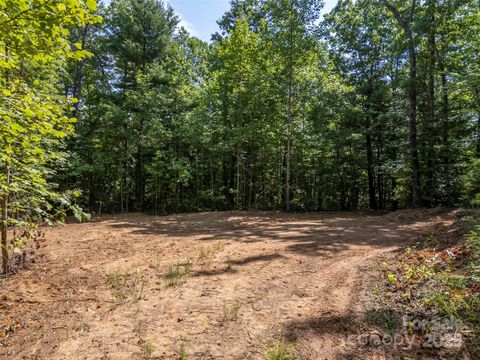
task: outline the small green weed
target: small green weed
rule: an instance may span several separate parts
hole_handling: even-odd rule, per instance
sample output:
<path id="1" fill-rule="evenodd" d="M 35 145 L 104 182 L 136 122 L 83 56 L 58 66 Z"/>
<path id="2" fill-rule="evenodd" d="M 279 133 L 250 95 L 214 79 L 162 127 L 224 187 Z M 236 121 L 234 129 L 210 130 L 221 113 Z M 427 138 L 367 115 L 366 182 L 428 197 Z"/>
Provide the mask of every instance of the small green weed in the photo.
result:
<path id="1" fill-rule="evenodd" d="M 438 317 L 459 320 L 464 328 L 462 332 L 465 342 L 462 346 L 468 353 L 478 354 L 480 342 L 480 296 L 477 291 L 480 287 L 480 228 L 474 224 L 468 223 L 469 219 L 463 220 L 459 218 L 453 225 L 446 228 L 439 228 L 435 233 L 427 235 L 414 247 L 408 248 L 403 255 L 396 259 L 391 265 L 385 263 L 381 264 L 387 278 L 382 283 L 383 291 L 372 290 L 372 294 L 377 298 L 376 303 L 382 310 L 374 312 L 372 318 L 367 319 L 372 323 L 390 331 L 398 331 L 400 325 L 397 320 L 395 314 L 414 313 L 417 318 L 433 318 Z M 466 235 L 461 237 L 460 230 Z"/>
<path id="2" fill-rule="evenodd" d="M 143 296 L 144 289 L 147 281 L 144 277 L 143 273 L 137 272 L 133 274 L 116 272 L 112 272 L 107 275 L 107 280 L 112 290 L 112 296 L 114 304 L 118 305 L 123 303 L 130 299 L 133 303 L 137 303 Z"/>
<path id="3" fill-rule="evenodd" d="M 112 290 L 112 294 L 113 300 L 115 304 L 119 304 L 123 303 L 126 299 L 126 285 L 129 277 L 129 273 L 124 273 L 112 272 L 107 275 L 107 280 Z"/>
<path id="4" fill-rule="evenodd" d="M 147 341 L 143 341 L 140 346 L 141 350 L 141 355 L 143 359 L 150 359 L 152 356 L 154 351 L 154 347 L 150 341 L 146 340 Z"/>
<path id="5" fill-rule="evenodd" d="M 236 321 L 238 318 L 239 311 L 242 305 L 240 301 L 236 300 L 231 304 L 224 303 L 223 308 L 223 322 Z"/>
<path id="6" fill-rule="evenodd" d="M 293 344 L 287 342 L 281 337 L 275 344 L 270 347 L 266 349 L 266 360 L 294 360 L 297 358 L 295 348 Z"/>
<path id="7" fill-rule="evenodd" d="M 180 347 L 178 353 L 178 360 L 187 360 L 187 356 L 186 345 L 183 341 L 180 345 Z"/>
<path id="8" fill-rule="evenodd" d="M 210 248 L 201 248 L 198 254 L 198 260 L 203 261 L 211 261 L 215 257 L 217 253 L 223 251 L 225 247 L 224 243 L 220 243 Z"/>
<path id="9" fill-rule="evenodd" d="M 168 286 L 173 286 L 178 285 L 186 281 L 187 276 L 191 273 L 192 263 L 189 259 L 185 262 L 176 264 L 170 267 L 164 277 L 165 280 Z"/>
<path id="10" fill-rule="evenodd" d="M 393 273 L 389 272 L 387 276 L 390 283 L 391 284 L 393 285 L 397 283 L 397 281 L 396 277 Z"/>
<path id="11" fill-rule="evenodd" d="M 205 249 L 201 249 L 199 252 L 198 257 L 199 260 L 206 260 L 211 258 L 212 256 L 211 252 L 209 250 Z"/>

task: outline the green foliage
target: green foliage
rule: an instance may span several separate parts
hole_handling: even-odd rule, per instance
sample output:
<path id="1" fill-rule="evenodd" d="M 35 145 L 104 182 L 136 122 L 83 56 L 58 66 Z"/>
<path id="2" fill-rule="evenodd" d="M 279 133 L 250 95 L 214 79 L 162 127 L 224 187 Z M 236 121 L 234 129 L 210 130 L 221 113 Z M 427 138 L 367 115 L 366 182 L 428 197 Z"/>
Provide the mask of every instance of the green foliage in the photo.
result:
<path id="1" fill-rule="evenodd" d="M 427 318 L 437 317 L 460 320 L 465 327 L 461 334 L 466 336 L 466 349 L 473 354 L 478 350 L 478 335 L 480 331 L 480 297 L 477 290 L 480 285 L 480 238 L 478 230 L 472 230 L 463 237 L 458 237 L 448 240 L 449 247 L 445 248 L 445 244 L 433 243 L 426 239 L 431 244 L 427 246 L 419 246 L 412 248 L 391 265 L 383 264 L 386 271 L 386 281 L 382 291 L 375 291 L 375 295 L 382 303 L 382 307 L 388 310 L 373 313 L 376 318 L 371 320 L 383 326 L 383 314 L 389 312 L 393 314 L 393 319 L 398 318 L 398 314 L 413 314 Z M 455 227 L 472 227 L 469 223 L 462 220 L 462 223 L 455 223 Z M 395 320 L 387 330 L 398 330 L 399 324 Z M 469 344 L 477 346 L 476 350 L 468 348 Z M 447 231 L 443 229 L 438 235 L 442 235 Z"/>
<path id="2" fill-rule="evenodd" d="M 473 159 L 469 165 L 466 173 L 463 179 L 464 183 L 464 199 L 465 203 L 475 207 L 480 207 L 480 159 Z"/>
<path id="3" fill-rule="evenodd" d="M 75 155 L 70 158 L 65 183 L 82 189 L 82 206 L 91 211 L 149 211 L 159 214 L 171 212 L 237 209 L 285 209 L 288 201 L 292 210 L 301 211 L 368 208 L 391 209 L 409 206 L 412 198 L 411 128 L 404 119 L 410 116 L 406 105 L 410 89 L 407 41 L 399 23 L 385 4 L 393 6 L 404 16 L 409 13 L 411 1 L 342 1 L 318 24 L 320 1 L 236 0 L 220 22 L 221 30 L 208 45 L 179 29 L 173 11 L 156 0 L 118 0 L 99 10 L 105 19 L 104 25 L 90 29 L 85 40 L 86 46 L 96 56 L 83 61 L 83 101 L 79 111 L 78 136 L 71 144 Z M 462 6 L 449 2 L 425 2 L 417 5 L 410 21 L 416 52 L 417 145 L 421 206 L 458 204 L 463 185 L 469 202 L 476 197 L 474 172 L 462 181 L 469 159 L 479 155 L 478 95 L 474 87 L 480 72 L 475 56 L 478 46 L 474 33 L 480 23 L 473 1 L 465 1 Z M 73 92 L 75 81 L 66 81 L 66 93 Z M 76 67 L 69 78 L 76 79 L 78 72 Z"/>
<path id="4" fill-rule="evenodd" d="M 293 360 L 297 358 L 295 348 L 293 344 L 286 342 L 284 338 L 282 337 L 274 343 L 275 344 L 267 348 L 265 354 L 265 358 L 268 360 Z"/>
<path id="5" fill-rule="evenodd" d="M 91 219 L 91 214 L 85 213 L 81 207 L 77 206 L 73 206 L 73 212 L 75 217 L 79 222 L 88 221 Z"/>
<path id="6" fill-rule="evenodd" d="M 74 0 L 63 2 L 52 1 L 2 0 L 0 5 L 0 119 L 0 195 L 2 206 L 2 227 L 28 220 L 32 222 L 61 215 L 71 205 L 65 194 L 60 194 L 50 180 L 56 169 L 60 168 L 65 162 L 64 146 L 66 137 L 73 133 L 75 119 L 68 114 L 71 108 L 78 100 L 62 94 L 59 84 L 60 74 L 66 67 L 68 61 L 78 61 L 91 55 L 79 43 L 71 44 L 69 36 L 72 27 L 83 27 L 97 22 L 101 19 L 91 13 L 97 8 L 94 0 L 84 1 Z M 2 231 L 2 248 L 7 246 L 6 231 Z M 8 254 L 3 252 L 4 271 L 7 271 Z"/>
<path id="7" fill-rule="evenodd" d="M 387 274 L 389 282 L 393 285 L 397 283 L 397 281 L 396 276 L 392 273 L 390 272 Z"/>

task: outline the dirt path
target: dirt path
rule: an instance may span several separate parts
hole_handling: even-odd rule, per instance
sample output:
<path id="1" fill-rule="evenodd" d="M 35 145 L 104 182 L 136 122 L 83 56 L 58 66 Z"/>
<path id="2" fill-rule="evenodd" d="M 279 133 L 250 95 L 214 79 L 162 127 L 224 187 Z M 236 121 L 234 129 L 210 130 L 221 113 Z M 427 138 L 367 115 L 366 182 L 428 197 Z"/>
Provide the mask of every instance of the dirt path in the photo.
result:
<path id="1" fill-rule="evenodd" d="M 342 343 L 346 336 L 358 330 L 349 319 L 355 316 L 363 295 L 369 267 L 379 255 L 394 251 L 426 232 L 431 225 L 443 219 L 438 211 L 409 211 L 380 216 L 343 213 L 296 214 L 237 212 L 204 213 L 158 217 L 136 215 L 104 217 L 95 222 L 47 229 L 47 239 L 40 251 L 40 257 L 30 268 L 0 286 L 0 323 L 9 334 L 1 340 L 0 357 L 10 359 L 132 359 L 150 356 L 159 359 L 178 359 L 182 348 L 190 359 L 262 359 L 266 348 L 280 336 L 295 341 L 300 359 L 335 359 L 351 351 Z M 174 264 L 191 262 L 190 274 L 174 286 L 168 286 L 165 276 Z"/>

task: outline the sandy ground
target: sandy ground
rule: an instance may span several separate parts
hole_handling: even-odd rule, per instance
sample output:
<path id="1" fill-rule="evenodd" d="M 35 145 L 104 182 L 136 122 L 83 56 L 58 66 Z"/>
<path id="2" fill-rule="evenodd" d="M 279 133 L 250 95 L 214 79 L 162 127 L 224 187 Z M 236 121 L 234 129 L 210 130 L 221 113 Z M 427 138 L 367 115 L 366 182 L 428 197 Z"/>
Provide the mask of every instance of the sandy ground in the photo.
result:
<path id="1" fill-rule="evenodd" d="M 158 217 L 134 214 L 102 217 L 90 223 L 74 224 L 47 229 L 47 238 L 38 252 L 36 262 L 0 286 L 0 323 L 4 332 L 0 349 L 0 357 L 7 359 L 141 359 L 149 356 L 155 359 L 178 359 L 182 350 L 192 359 L 263 359 L 267 347 L 275 343 L 279 337 L 295 342 L 299 359 L 355 358 L 355 350 L 345 344 L 346 336 L 362 331 L 362 325 L 355 321 L 368 288 L 370 271 L 380 255 L 391 254 L 428 231 L 433 224 L 443 221 L 443 211 L 419 210 L 393 213 L 385 215 L 346 213 L 289 214 L 254 212 L 226 212 L 187 214 Z M 171 287 L 164 277 L 174 265 L 188 261 L 192 264 L 190 274 Z M 381 359 L 381 355 L 372 353 L 368 358 Z"/>

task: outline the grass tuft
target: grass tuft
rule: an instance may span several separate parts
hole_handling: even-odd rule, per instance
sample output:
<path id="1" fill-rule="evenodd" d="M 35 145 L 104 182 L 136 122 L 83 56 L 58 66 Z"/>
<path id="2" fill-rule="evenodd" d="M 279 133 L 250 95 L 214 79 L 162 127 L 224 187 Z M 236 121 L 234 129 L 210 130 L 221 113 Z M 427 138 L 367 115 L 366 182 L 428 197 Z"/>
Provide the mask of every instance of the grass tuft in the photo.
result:
<path id="1" fill-rule="evenodd" d="M 152 343 L 150 341 L 146 340 L 147 341 L 143 341 L 140 346 L 142 359 L 151 359 L 155 348 L 154 347 Z"/>
<path id="2" fill-rule="evenodd" d="M 191 271 L 192 265 L 192 261 L 188 260 L 183 263 L 179 263 L 174 265 L 170 267 L 164 277 L 167 284 L 167 286 L 175 286 L 184 283 Z"/>
<path id="3" fill-rule="evenodd" d="M 112 296 L 114 304 L 119 305 L 125 303 L 128 299 L 133 303 L 137 303 L 143 296 L 144 289 L 147 281 L 144 277 L 143 273 L 137 272 L 133 274 L 116 272 L 112 272 L 107 275 L 107 281 L 110 286 L 112 290 Z"/>
<path id="4" fill-rule="evenodd" d="M 225 243 L 221 243 L 209 248 L 201 248 L 198 254 L 198 260 L 205 262 L 211 262 L 216 255 L 216 254 L 223 251 L 225 247 Z"/>
<path id="5" fill-rule="evenodd" d="M 266 349 L 266 360 L 294 360 L 297 358 L 295 348 L 293 344 L 285 341 L 285 340 L 282 336 L 277 342 L 270 347 Z"/>
<path id="6" fill-rule="evenodd" d="M 239 300 L 235 300 L 232 304 L 224 303 L 223 308 L 223 322 L 236 321 L 238 318 L 239 311 L 242 305 L 240 301 Z"/>
<path id="7" fill-rule="evenodd" d="M 178 353 L 178 360 L 187 360 L 187 356 L 186 345 L 183 341 L 180 345 L 180 347 Z"/>

